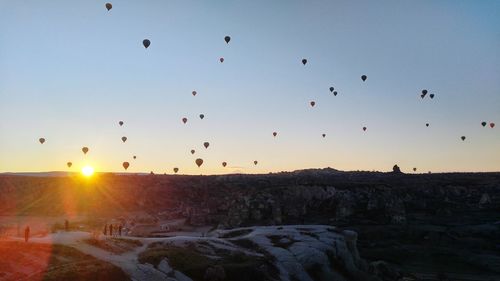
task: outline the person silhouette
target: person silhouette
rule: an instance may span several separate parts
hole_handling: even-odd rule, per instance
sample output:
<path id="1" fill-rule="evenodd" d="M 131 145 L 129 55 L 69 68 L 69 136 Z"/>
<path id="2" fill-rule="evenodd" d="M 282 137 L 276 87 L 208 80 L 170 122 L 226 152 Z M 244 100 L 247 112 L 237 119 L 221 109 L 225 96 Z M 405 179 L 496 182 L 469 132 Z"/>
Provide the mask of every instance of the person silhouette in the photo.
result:
<path id="1" fill-rule="evenodd" d="M 107 233 L 107 227 L 108 229 L 107 224 L 105 224 L 103 233 L 106 237 Z"/>
<path id="2" fill-rule="evenodd" d="M 30 227 L 28 226 L 26 226 L 25 231 L 25 242 L 28 242 L 29 237 L 30 233 Z"/>
<path id="3" fill-rule="evenodd" d="M 109 232 L 110 236 L 113 236 L 113 226 L 111 223 L 109 226 Z"/>
<path id="4" fill-rule="evenodd" d="M 120 238 L 122 235 L 122 225 L 120 224 L 118 228 Z"/>

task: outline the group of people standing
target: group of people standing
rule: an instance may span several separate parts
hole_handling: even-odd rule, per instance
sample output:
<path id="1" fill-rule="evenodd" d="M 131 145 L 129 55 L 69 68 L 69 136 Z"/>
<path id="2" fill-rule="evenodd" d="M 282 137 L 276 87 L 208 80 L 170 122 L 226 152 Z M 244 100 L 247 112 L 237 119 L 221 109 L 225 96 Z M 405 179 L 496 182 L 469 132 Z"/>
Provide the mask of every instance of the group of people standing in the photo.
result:
<path id="1" fill-rule="evenodd" d="M 104 227 L 103 234 L 106 236 L 110 235 L 109 236 L 113 237 L 122 236 L 122 232 L 123 228 L 122 224 L 117 225 L 109 224 L 108 226 L 107 222 Z M 24 236 L 25 242 L 29 242 L 28 241 L 30 237 L 30 227 L 26 226 L 24 230 Z M 65 219 L 64 227 L 65 231 L 69 231 L 69 221 Z M 18 227 L 18 232 L 19 230 L 19 225 Z"/>
<path id="2" fill-rule="evenodd" d="M 105 224 L 104 228 L 103 233 L 105 236 L 112 236 L 110 237 L 122 236 L 122 231 L 123 227 L 121 224 L 113 226 L 113 224 Z"/>

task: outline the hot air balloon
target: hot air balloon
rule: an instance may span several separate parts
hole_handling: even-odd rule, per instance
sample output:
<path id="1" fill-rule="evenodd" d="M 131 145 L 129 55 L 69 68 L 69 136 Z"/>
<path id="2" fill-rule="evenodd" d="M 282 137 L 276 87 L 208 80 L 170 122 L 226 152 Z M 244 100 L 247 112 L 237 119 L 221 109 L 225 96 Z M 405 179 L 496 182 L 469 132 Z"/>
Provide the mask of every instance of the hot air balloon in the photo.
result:
<path id="1" fill-rule="evenodd" d="M 484 128 L 487 124 L 487 122 L 483 121 L 482 123 L 481 121 L 481 124 Z"/>
<path id="2" fill-rule="evenodd" d="M 127 137 L 123 136 L 121 139 L 124 144 L 127 140 Z"/>
<path id="3" fill-rule="evenodd" d="M 461 140 L 463 141 L 467 138 L 465 136 L 461 136 Z"/>
<path id="4" fill-rule="evenodd" d="M 150 40 L 146 39 L 144 39 L 143 42 L 144 47 L 147 49 L 150 45 L 151 44 Z"/>
<path id="5" fill-rule="evenodd" d="M 134 155 L 133 158 L 134 159 L 138 158 Z"/>
<path id="6" fill-rule="evenodd" d="M 273 136 L 276 137 L 277 136 L 277 132 L 273 132 Z"/>
<path id="7" fill-rule="evenodd" d="M 367 77 L 366 75 L 362 75 L 361 77 L 362 81 L 366 81 Z"/>
<path id="8" fill-rule="evenodd" d="M 176 167 L 174 168 L 173 169 L 174 173 L 177 173 L 179 170 L 180 169 Z"/>
<path id="9" fill-rule="evenodd" d="M 123 121 L 119 121 L 119 125 L 122 126 L 123 126 L 124 122 Z"/>
<path id="10" fill-rule="evenodd" d="M 494 124 L 493 122 L 489 124 L 491 128 L 494 128 L 495 126 L 495 122 Z"/>
<path id="11" fill-rule="evenodd" d="M 429 96 L 432 100 L 435 95 L 434 94 L 430 94 Z"/>
<path id="12" fill-rule="evenodd" d="M 224 62 L 224 58 L 222 57 L 219 59 L 220 63 L 223 63 Z"/>
<path id="13" fill-rule="evenodd" d="M 315 105 L 315 101 L 311 101 L 310 103 L 311 107 L 314 107 Z"/>
<path id="14" fill-rule="evenodd" d="M 426 123 L 426 127 L 429 127 L 429 123 Z"/>
<path id="15" fill-rule="evenodd" d="M 108 11 L 112 9 L 112 4 L 110 3 L 106 3 L 105 6 Z"/>
<path id="16" fill-rule="evenodd" d="M 45 140 L 45 138 L 39 138 L 39 142 L 42 144 L 44 144 Z"/>
<path id="17" fill-rule="evenodd" d="M 334 87 L 330 87 L 329 89 L 331 93 L 332 92 L 333 94 L 334 88 Z"/>
<path id="18" fill-rule="evenodd" d="M 231 38 L 230 36 L 225 36 L 225 38 L 224 39 L 227 44 L 230 42 Z"/>
<path id="19" fill-rule="evenodd" d="M 70 168 L 71 168 L 72 164 L 72 162 L 67 162 L 67 167 Z"/>
<path id="20" fill-rule="evenodd" d="M 305 65 L 307 64 L 307 59 L 302 59 L 302 64 Z"/>
<path id="21" fill-rule="evenodd" d="M 182 121 L 185 125 L 186 123 L 188 120 L 188 119 L 184 117 L 183 119 L 182 117 Z"/>
<path id="22" fill-rule="evenodd" d="M 196 96 L 197 92 L 198 91 L 192 91 L 192 95 L 195 96 Z"/>
<path id="23" fill-rule="evenodd" d="M 210 144 L 208 143 L 210 142 L 204 142 L 203 144 L 206 149 L 208 148 Z"/>
<path id="24" fill-rule="evenodd" d="M 364 132 L 365 131 L 367 130 L 367 127 L 364 127 L 362 128 Z"/>
<path id="25" fill-rule="evenodd" d="M 122 165 L 125 170 L 127 170 L 130 164 L 128 163 L 130 162 L 123 162 Z"/>
<path id="26" fill-rule="evenodd" d="M 417 169 L 415 166 L 413 169 L 414 173 Z"/>
<path id="27" fill-rule="evenodd" d="M 227 166 L 227 162 L 222 162 L 222 166 L 225 167 Z"/>
<path id="28" fill-rule="evenodd" d="M 198 157 L 195 161 L 196 164 L 199 168 L 203 163 L 203 159 L 199 158 Z"/>
<path id="29" fill-rule="evenodd" d="M 253 163 L 255 164 L 253 165 L 257 165 L 258 163 L 259 162 L 255 160 Z"/>
<path id="30" fill-rule="evenodd" d="M 326 136 L 326 134 L 322 134 L 322 137 L 325 138 Z"/>
<path id="31" fill-rule="evenodd" d="M 335 91 L 333 93 L 335 97 L 337 95 L 337 91 Z"/>
<path id="32" fill-rule="evenodd" d="M 425 96 L 428 92 L 425 88 L 424 90 L 422 90 L 421 98 L 424 98 Z"/>
<path id="33" fill-rule="evenodd" d="M 89 150 L 89 148 L 87 147 L 82 147 L 82 149 L 81 149 L 84 154 L 86 154 Z"/>
<path id="34" fill-rule="evenodd" d="M 204 119 L 205 115 L 204 117 L 204 114 L 201 114 L 199 115 L 200 119 Z"/>
<path id="35" fill-rule="evenodd" d="M 195 152 L 195 150 L 193 148 L 190 152 L 192 153 L 190 154 L 194 154 Z"/>

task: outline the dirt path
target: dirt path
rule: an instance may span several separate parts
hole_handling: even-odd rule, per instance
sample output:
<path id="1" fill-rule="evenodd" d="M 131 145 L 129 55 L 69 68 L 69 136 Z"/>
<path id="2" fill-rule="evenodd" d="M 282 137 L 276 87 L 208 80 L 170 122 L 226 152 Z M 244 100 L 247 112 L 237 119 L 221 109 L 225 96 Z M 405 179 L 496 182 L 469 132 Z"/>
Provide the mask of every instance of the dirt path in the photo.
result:
<path id="1" fill-rule="evenodd" d="M 166 238 L 155 238 L 151 239 L 145 238 L 135 238 L 121 237 L 125 239 L 136 240 L 142 241 L 143 245 L 132 250 L 121 254 L 116 254 L 88 244 L 83 241 L 92 237 L 90 233 L 84 232 L 58 232 L 42 238 L 32 238 L 28 241 L 31 243 L 54 244 L 58 244 L 72 247 L 84 253 L 92 256 L 96 258 L 110 263 L 121 268 L 125 272 L 134 280 L 165 280 L 167 276 L 162 272 L 156 269 L 152 265 L 146 264 L 140 264 L 138 260 L 139 253 L 145 250 L 149 244 L 158 241 L 164 240 Z M 23 241 L 21 238 L 12 238 L 8 240 L 19 241 Z"/>

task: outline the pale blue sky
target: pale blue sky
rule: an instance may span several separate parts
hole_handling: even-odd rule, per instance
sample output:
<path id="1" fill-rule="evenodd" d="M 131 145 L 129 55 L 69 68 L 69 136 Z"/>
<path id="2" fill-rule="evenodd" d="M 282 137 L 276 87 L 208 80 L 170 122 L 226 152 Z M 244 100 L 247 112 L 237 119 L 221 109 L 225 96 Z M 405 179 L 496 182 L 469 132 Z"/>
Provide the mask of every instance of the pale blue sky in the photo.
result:
<path id="1" fill-rule="evenodd" d="M 406 172 L 415 166 L 420 171 L 500 171 L 500 1 L 294 1 L 249 0 L 245 1 L 113 1 L 113 10 L 107 12 L 102 1 L 25 0 L 13 1 L 0 0 L 0 172 L 64 170 L 66 161 L 73 161 L 75 170 L 86 164 L 94 165 L 98 171 L 122 171 L 121 162 L 131 161 L 130 171 L 170 172 L 174 166 L 186 173 L 266 172 L 328 166 L 345 170 L 388 170 L 397 162 Z M 437 96 L 433 99 L 419 99 L 420 91 L 425 88 Z M 482 121 L 498 123 L 494 129 L 480 127 Z M 206 161 L 200 170 L 193 163 L 198 156 Z M 141 44 L 146 37 L 153 42 L 147 50 Z M 80 150 L 83 145 L 91 149 L 85 158 Z M 328 91 L 331 85 L 340 93 L 335 97 Z M 223 40 L 227 34 L 233 38 L 228 46 Z M 44 146 L 38 143 L 39 136 L 48 139 Z M 207 151 L 202 145 L 204 140 L 212 144 Z M 303 57 L 309 61 L 305 68 L 300 62 Z M 364 84 L 360 78 L 363 73 L 369 77 Z M 121 144 L 122 135 L 129 137 L 127 143 Z M 228 161 L 228 168 L 222 169 L 221 161 Z M 182 116 L 190 119 L 185 126 L 181 121 Z M 317 101 L 314 109 L 309 106 L 310 100 Z M 200 113 L 206 114 L 204 121 L 197 118 Z M 117 125 L 120 119 L 126 123 L 122 128 Z M 273 130 L 278 132 L 278 138 L 271 137 Z M 193 148 L 198 151 L 194 156 L 188 152 Z M 223 65 L 217 60 L 225 57 Z"/>

